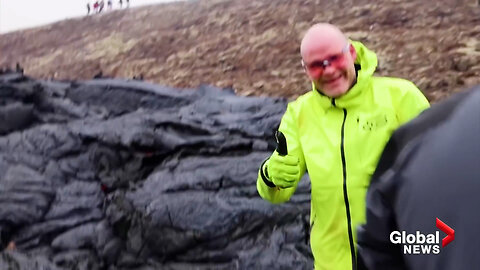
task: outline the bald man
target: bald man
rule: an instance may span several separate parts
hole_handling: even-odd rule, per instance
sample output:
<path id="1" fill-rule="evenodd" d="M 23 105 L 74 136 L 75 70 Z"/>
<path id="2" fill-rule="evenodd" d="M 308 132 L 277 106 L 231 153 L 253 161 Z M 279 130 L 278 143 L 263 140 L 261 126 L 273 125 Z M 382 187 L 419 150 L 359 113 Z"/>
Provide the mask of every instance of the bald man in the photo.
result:
<path id="1" fill-rule="evenodd" d="M 414 84 L 404 79 L 372 76 L 378 63 L 376 55 L 359 42 L 351 41 L 335 26 L 323 23 L 312 26 L 306 33 L 301 43 L 302 64 L 306 73 L 312 84 L 312 90 L 290 103 L 281 121 L 278 134 L 286 139 L 286 154 L 275 151 L 260 167 L 257 182 L 257 189 L 261 197 L 273 203 L 283 203 L 290 199 L 303 175 L 308 171 L 311 183 L 310 241 L 314 259 L 315 269 L 356 269 L 356 227 L 365 221 L 365 198 L 370 179 L 374 171 L 380 155 L 388 139 L 396 128 L 412 119 L 429 106 L 427 99 Z"/>

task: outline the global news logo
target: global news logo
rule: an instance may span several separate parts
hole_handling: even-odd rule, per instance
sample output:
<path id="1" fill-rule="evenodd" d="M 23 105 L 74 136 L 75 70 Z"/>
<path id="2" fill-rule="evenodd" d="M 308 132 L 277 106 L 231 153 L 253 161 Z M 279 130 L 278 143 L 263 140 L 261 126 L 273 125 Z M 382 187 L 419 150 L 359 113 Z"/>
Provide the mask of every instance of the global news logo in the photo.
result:
<path id="1" fill-rule="evenodd" d="M 413 235 L 404 231 L 393 231 L 390 235 L 390 241 L 394 244 L 401 244 L 403 247 L 403 254 L 439 254 L 440 252 L 440 232 L 436 231 L 435 233 L 429 234 L 424 234 L 417 230 Z M 454 240 L 455 235 L 455 231 L 450 227 L 439 219 L 436 217 L 436 227 L 446 234 L 448 234 L 442 240 L 441 244 L 443 249 L 447 245 Z"/>

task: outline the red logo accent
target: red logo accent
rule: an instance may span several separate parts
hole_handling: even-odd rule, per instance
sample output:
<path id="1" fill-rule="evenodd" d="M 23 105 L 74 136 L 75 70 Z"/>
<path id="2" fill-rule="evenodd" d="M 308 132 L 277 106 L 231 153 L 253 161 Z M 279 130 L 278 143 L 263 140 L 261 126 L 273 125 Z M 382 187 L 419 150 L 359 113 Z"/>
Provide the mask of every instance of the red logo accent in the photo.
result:
<path id="1" fill-rule="evenodd" d="M 450 227 L 440 220 L 441 219 L 436 218 L 436 227 L 448 235 L 442 239 L 442 247 L 444 247 L 454 240 L 455 236 L 455 231 Z"/>

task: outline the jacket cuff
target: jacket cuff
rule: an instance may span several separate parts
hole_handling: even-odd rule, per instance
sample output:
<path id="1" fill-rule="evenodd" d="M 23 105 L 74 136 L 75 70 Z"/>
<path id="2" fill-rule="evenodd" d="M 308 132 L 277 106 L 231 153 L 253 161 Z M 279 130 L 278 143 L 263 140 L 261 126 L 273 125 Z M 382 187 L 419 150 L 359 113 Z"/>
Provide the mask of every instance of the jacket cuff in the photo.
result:
<path id="1" fill-rule="evenodd" d="M 269 160 L 267 159 L 265 160 L 264 160 L 260 168 L 260 175 L 263 181 L 267 186 L 271 188 L 275 188 L 277 186 L 272 182 L 270 181 L 268 175 L 267 166 L 266 162 Z"/>

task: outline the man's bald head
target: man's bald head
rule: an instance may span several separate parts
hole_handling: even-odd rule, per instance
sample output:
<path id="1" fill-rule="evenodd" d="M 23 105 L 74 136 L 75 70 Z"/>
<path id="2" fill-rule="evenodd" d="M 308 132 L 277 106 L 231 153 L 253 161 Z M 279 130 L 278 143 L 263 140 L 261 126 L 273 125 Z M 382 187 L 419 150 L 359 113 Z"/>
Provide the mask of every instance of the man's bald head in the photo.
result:
<path id="1" fill-rule="evenodd" d="M 320 23 L 314 25 L 308 29 L 304 36 L 302 40 L 300 49 L 302 58 L 304 58 L 306 53 L 309 53 L 312 49 L 316 49 L 319 47 L 330 47 L 336 44 L 343 44 L 339 46 L 342 46 L 348 41 L 344 34 L 343 34 L 339 28 L 331 24 L 325 23 Z"/>

